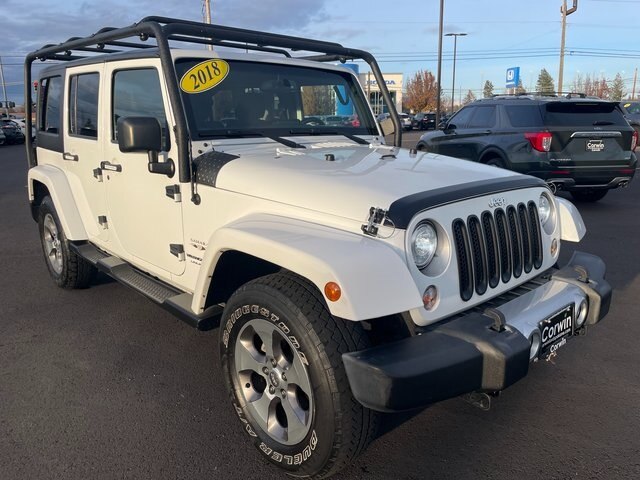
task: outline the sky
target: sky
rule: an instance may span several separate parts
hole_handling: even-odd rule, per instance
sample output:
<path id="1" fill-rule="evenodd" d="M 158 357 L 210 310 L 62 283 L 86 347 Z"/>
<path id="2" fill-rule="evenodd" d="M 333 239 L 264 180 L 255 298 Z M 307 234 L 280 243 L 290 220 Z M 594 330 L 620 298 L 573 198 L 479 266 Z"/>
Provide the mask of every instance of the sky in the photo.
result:
<path id="1" fill-rule="evenodd" d="M 349 47 L 367 50 L 375 55 L 384 73 L 404 73 L 405 81 L 420 70 L 429 70 L 436 74 L 437 64 L 439 0 L 405 0 L 401 2 L 373 0 L 211 0 L 213 23 L 337 42 Z M 504 89 L 506 68 L 519 66 L 524 87 L 533 92 L 540 69 L 546 68 L 557 83 L 558 75 L 562 0 L 444 0 L 444 33 L 468 33 L 465 37 L 458 37 L 456 67 L 456 97 L 470 89 L 479 97 L 484 81 L 491 80 L 497 94 Z M 0 0 L 0 8 L 4 13 L 0 20 L 0 52 L 9 99 L 19 103 L 23 102 L 22 65 L 25 54 L 48 43 L 58 43 L 72 36 L 86 36 L 105 26 L 126 26 L 148 15 L 156 15 L 198 20 L 203 18 L 202 0 L 103 0 L 99 1 L 65 0 Z M 627 93 L 631 93 L 635 69 L 640 65 L 640 37 L 636 21 L 640 13 L 640 0 L 578 0 L 578 10 L 567 18 L 566 52 L 563 90 L 569 91 L 575 76 L 587 74 L 612 80 L 619 72 L 625 81 Z M 443 37 L 442 89 L 450 95 L 452 84 L 453 37 Z M 366 72 L 368 68 L 362 63 L 359 71 Z M 640 80 L 636 88 L 636 96 L 640 95 Z"/>

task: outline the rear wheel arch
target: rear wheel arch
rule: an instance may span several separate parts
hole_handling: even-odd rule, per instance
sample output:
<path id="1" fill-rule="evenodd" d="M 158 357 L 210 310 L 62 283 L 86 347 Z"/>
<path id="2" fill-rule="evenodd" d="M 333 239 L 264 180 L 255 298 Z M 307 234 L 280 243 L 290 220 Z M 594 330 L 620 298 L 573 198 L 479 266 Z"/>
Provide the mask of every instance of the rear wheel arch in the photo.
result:
<path id="1" fill-rule="evenodd" d="M 32 180 L 31 190 L 33 198 L 31 202 L 31 211 L 32 217 L 34 221 L 38 221 L 38 212 L 39 208 L 42 203 L 43 199 L 48 196 L 51 196 L 48 187 L 43 183 L 37 180 Z"/>
<path id="2" fill-rule="evenodd" d="M 480 157 L 480 163 L 488 165 L 494 165 L 503 168 L 511 169 L 511 163 L 506 159 L 506 155 L 499 151 L 494 149 L 490 149 L 483 152 Z"/>

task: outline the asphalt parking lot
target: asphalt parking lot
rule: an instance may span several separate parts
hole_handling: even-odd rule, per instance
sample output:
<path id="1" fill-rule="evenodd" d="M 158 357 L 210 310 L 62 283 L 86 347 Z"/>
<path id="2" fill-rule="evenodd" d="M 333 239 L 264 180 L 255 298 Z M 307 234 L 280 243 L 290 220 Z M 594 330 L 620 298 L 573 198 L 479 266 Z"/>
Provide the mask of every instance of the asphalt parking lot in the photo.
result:
<path id="1" fill-rule="evenodd" d="M 0 479 L 278 479 L 283 475 L 263 461 L 245 437 L 218 378 L 217 331 L 197 332 L 135 293 L 102 276 L 89 290 L 61 291 L 49 280 L 35 225 L 30 216 L 26 190 L 26 163 L 23 146 L 4 146 L 0 148 L 0 377 Z M 352 467 L 335 477 L 342 479 L 640 479 L 640 347 L 640 179 L 636 179 L 626 190 L 614 191 L 599 203 L 578 205 L 589 230 L 579 249 L 601 255 L 608 265 L 608 279 L 614 287 L 613 307 L 604 322 L 560 350 L 555 363 L 539 363 L 531 369 L 529 376 L 503 393 L 486 413 L 456 398 L 428 408 L 402 424 L 402 417 L 388 417 L 384 432 Z M 405 146 L 414 145 L 419 133 L 405 134 Z M 562 259 L 567 259 L 575 246 L 563 244 Z"/>

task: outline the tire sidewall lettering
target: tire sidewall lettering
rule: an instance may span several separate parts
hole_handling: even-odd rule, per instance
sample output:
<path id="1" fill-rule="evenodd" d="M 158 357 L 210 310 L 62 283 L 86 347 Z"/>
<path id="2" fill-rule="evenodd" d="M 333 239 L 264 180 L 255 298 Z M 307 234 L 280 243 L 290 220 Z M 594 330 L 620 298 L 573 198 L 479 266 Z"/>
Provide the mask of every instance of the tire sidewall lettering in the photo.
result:
<path id="1" fill-rule="evenodd" d="M 236 324 L 244 324 L 243 319 L 251 320 L 257 317 L 268 321 L 277 327 L 289 340 L 299 358 L 303 364 L 309 367 L 310 363 L 302 348 L 301 342 L 294 335 L 290 326 L 277 314 L 257 303 L 242 305 L 234 309 L 221 326 L 223 330 L 221 334 L 222 345 L 231 358 L 233 353 L 231 348 L 235 342 Z M 237 403 L 237 399 L 233 399 L 233 407 L 242 424 L 245 431 L 256 443 L 261 452 L 274 462 L 286 467 L 297 467 L 308 461 L 312 456 L 318 444 L 318 435 L 316 429 L 312 428 L 305 444 L 298 444 L 296 450 L 301 449 L 295 453 L 279 451 L 275 445 L 269 446 L 254 429 L 249 421 L 243 408 Z M 234 384 L 233 379 L 230 384 Z"/>

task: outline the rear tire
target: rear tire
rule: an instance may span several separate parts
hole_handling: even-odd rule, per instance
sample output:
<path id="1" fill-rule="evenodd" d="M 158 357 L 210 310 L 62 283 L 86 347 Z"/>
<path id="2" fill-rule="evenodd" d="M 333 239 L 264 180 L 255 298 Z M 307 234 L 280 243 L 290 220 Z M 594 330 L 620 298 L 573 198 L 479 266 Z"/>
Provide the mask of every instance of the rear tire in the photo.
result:
<path id="1" fill-rule="evenodd" d="M 225 306 L 220 331 L 220 353 L 223 376 L 235 410 L 245 430 L 265 458 L 295 477 L 323 478 L 334 474 L 361 453 L 374 437 L 379 415 L 364 407 L 353 398 L 341 357 L 343 353 L 360 350 L 369 347 L 368 339 L 359 323 L 334 318 L 329 312 L 321 293 L 305 279 L 290 273 L 280 273 L 266 276 L 245 284 L 235 292 Z"/>
<path id="2" fill-rule="evenodd" d="M 498 157 L 493 157 L 488 159 L 485 163 L 487 165 L 496 167 L 504 169 L 508 169 L 506 163 L 502 158 Z"/>
<path id="3" fill-rule="evenodd" d="M 608 189 L 586 189 L 584 190 L 577 190 L 571 191 L 571 194 L 574 199 L 579 202 L 595 202 L 600 200 L 605 197 L 608 192 Z"/>
<path id="4" fill-rule="evenodd" d="M 91 264 L 71 251 L 69 247 L 69 242 L 61 226 L 56 210 L 50 197 L 46 196 L 39 207 L 38 222 L 41 242 L 47 267 L 52 278 L 59 287 L 72 289 L 88 287 L 95 276 L 96 268 Z"/>

